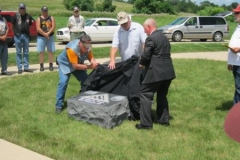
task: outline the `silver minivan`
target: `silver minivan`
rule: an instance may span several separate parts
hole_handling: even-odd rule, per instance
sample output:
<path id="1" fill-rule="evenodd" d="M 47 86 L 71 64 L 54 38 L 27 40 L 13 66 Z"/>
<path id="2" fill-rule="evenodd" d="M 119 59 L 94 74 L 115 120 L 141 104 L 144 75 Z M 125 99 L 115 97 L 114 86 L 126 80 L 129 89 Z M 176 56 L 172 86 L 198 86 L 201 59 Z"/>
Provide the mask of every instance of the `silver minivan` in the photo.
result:
<path id="1" fill-rule="evenodd" d="M 200 39 L 200 41 L 207 41 L 207 39 L 211 39 L 216 42 L 219 42 L 223 40 L 223 38 L 228 36 L 229 34 L 229 27 L 224 17 L 216 16 L 193 16 L 189 17 L 181 17 L 177 19 L 168 25 L 158 28 L 158 30 L 159 30 L 170 39 L 172 39 L 172 41 L 179 42 L 183 39 Z"/>

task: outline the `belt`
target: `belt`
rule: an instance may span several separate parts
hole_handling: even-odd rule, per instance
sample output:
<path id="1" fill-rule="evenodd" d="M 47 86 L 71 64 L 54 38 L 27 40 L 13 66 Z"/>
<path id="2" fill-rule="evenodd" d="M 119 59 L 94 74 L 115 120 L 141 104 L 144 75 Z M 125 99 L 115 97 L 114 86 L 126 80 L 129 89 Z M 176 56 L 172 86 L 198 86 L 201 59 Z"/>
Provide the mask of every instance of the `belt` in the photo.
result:
<path id="1" fill-rule="evenodd" d="M 83 33 L 83 31 L 81 32 L 70 32 L 70 34 L 73 33 L 78 34 Z"/>

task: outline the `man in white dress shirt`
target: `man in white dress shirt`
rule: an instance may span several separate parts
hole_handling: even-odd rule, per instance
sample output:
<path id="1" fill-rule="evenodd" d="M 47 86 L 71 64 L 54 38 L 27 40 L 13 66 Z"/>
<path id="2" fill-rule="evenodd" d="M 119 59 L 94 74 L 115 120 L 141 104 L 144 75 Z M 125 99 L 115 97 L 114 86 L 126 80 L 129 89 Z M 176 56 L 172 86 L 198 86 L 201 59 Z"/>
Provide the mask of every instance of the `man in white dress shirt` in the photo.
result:
<path id="1" fill-rule="evenodd" d="M 73 16 L 70 17 L 68 21 L 68 24 L 67 25 L 70 31 L 70 41 L 74 40 L 78 38 L 82 35 L 85 34 L 84 29 L 85 22 L 84 17 L 79 14 L 79 8 L 75 6 L 73 10 Z"/>
<path id="2" fill-rule="evenodd" d="M 119 12 L 117 16 L 118 23 L 121 27 L 115 32 L 112 43 L 112 47 L 110 53 L 110 62 L 108 66 L 111 70 L 115 68 L 115 58 L 118 51 L 119 50 L 121 58 L 122 61 L 126 61 L 127 59 L 131 58 L 132 54 L 140 57 L 143 51 L 145 40 L 147 36 L 142 25 L 138 23 L 134 22 L 132 22 L 129 16 L 126 12 Z"/>
<path id="3" fill-rule="evenodd" d="M 232 71 L 234 77 L 235 83 L 235 91 L 234 95 L 233 104 L 235 104 L 239 102 L 240 100 L 240 5 L 238 5 L 236 9 L 233 9 L 235 20 L 238 24 L 238 25 L 231 37 L 228 47 L 229 47 L 228 52 L 228 62 L 227 69 L 230 71 Z"/>

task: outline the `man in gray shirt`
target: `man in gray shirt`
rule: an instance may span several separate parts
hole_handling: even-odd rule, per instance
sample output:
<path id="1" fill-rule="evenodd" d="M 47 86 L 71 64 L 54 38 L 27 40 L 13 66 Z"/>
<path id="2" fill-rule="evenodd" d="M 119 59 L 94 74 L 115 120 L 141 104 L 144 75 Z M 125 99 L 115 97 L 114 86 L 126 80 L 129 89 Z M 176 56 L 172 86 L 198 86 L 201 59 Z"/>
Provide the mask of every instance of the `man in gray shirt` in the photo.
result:
<path id="1" fill-rule="evenodd" d="M 122 61 L 126 61 L 127 59 L 131 58 L 132 55 L 140 56 L 142 54 L 146 37 L 147 37 L 146 33 L 144 31 L 143 26 L 138 23 L 134 22 L 131 21 L 129 15 L 125 12 L 119 12 L 117 16 L 118 23 L 121 27 L 115 32 L 112 43 L 112 47 L 110 53 L 110 62 L 108 66 L 111 70 L 115 68 L 115 58 L 118 51 L 119 50 L 121 58 Z"/>

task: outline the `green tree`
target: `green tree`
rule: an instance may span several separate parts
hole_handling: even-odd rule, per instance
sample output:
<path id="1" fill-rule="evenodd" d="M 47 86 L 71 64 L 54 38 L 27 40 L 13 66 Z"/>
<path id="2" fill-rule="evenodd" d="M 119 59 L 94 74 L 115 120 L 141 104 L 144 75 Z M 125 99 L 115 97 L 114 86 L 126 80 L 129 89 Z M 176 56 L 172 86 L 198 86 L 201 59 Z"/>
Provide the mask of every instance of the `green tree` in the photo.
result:
<path id="1" fill-rule="evenodd" d="M 164 0 L 134 0 L 133 8 L 133 12 L 136 13 L 155 14 L 158 13 L 165 13 L 174 14 L 174 11 L 169 2 Z"/>
<path id="2" fill-rule="evenodd" d="M 198 12 L 198 15 L 205 16 L 212 16 L 216 14 L 224 11 L 225 10 L 221 7 L 217 7 L 209 6 L 207 7 L 206 7 Z"/>
<path id="3" fill-rule="evenodd" d="M 114 12 L 116 8 L 116 6 L 114 5 L 112 5 L 112 0 L 104 0 L 102 4 L 101 5 L 97 5 L 96 8 L 97 11 L 101 11 Z"/>
<path id="4" fill-rule="evenodd" d="M 82 11 L 91 11 L 91 13 L 94 9 L 94 1 L 92 0 L 63 0 L 63 3 L 66 9 L 68 10 L 72 10 L 74 6 L 80 7 L 78 8 Z"/>

